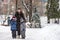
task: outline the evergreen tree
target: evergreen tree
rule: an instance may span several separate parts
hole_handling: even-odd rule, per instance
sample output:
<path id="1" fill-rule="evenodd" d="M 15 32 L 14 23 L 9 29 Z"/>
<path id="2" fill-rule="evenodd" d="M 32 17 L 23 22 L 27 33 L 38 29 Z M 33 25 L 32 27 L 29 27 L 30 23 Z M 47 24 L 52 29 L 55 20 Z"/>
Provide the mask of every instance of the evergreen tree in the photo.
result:
<path id="1" fill-rule="evenodd" d="M 48 20 L 47 18 L 48 22 L 49 24 L 50 22 L 50 15 L 49 17 L 50 11 L 49 13 L 50 9 L 49 11 L 50 7 L 50 1 L 52 0 L 48 0 L 47 3 L 46 10 L 47 8 L 46 14 L 47 12 L 47 16 Z"/>
<path id="2" fill-rule="evenodd" d="M 46 8 L 47 10 L 46 14 L 47 12 L 48 22 L 49 24 L 50 22 L 50 18 L 55 18 L 55 19 L 59 17 L 58 15 L 59 15 L 58 11 L 59 7 L 59 0 L 48 0 Z"/>

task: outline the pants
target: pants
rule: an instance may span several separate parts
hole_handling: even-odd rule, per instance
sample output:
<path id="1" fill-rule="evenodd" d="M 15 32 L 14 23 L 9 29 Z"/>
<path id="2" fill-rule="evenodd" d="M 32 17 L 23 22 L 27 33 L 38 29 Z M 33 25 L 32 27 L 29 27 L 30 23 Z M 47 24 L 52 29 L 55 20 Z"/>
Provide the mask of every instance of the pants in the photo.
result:
<path id="1" fill-rule="evenodd" d="M 17 22 L 17 32 L 19 36 L 20 34 L 20 22 Z"/>
<path id="2" fill-rule="evenodd" d="M 12 37 L 15 38 L 16 38 L 16 31 L 12 31 Z"/>
<path id="3" fill-rule="evenodd" d="M 22 23 L 21 26 L 21 34 L 22 38 L 26 38 L 25 37 L 26 26 L 25 23 Z"/>
<path id="4" fill-rule="evenodd" d="M 17 30 L 18 35 L 20 35 L 20 29 L 18 27 Z"/>

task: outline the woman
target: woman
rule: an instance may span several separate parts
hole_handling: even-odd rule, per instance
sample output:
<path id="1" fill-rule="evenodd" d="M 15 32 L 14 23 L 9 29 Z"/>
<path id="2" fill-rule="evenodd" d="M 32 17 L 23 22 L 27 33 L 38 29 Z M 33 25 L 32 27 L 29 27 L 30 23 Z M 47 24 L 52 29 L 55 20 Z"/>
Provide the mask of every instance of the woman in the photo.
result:
<path id="1" fill-rule="evenodd" d="M 22 17 L 24 21 L 26 21 L 23 13 L 21 9 L 22 8 L 18 8 L 17 13 L 16 11 L 15 16 L 17 20 L 16 23 L 17 21 L 17 25 L 15 26 L 17 26 L 18 38 L 20 38 L 20 33 L 21 35 L 20 28 L 21 30 L 20 25 L 20 20 Z"/>

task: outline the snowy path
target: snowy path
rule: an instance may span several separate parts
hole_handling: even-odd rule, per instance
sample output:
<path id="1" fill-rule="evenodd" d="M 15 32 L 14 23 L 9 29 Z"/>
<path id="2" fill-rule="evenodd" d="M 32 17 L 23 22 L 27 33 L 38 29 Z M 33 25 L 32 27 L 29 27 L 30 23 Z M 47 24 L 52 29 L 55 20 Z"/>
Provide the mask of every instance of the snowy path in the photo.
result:
<path id="1" fill-rule="evenodd" d="M 25 40 L 60 40 L 60 25 L 56 24 L 50 24 L 45 27 L 40 29 L 39 28 L 35 29 L 31 28 L 33 29 L 27 28 L 26 33 L 26 39 L 24 39 Z M 11 34 L 10 27 L 6 27 L 2 26 L 0 28 L 0 40 L 23 40 L 23 39 L 12 39 Z"/>
<path id="2" fill-rule="evenodd" d="M 49 24 L 45 23 L 47 22 L 47 17 L 41 17 L 41 24 L 43 28 L 39 29 L 41 28 L 35 28 L 37 29 L 31 28 L 33 29 L 27 28 L 26 31 L 26 39 L 12 39 L 11 34 L 10 27 L 0 26 L 0 40 L 60 40 L 60 24 L 51 24 L 53 23 Z"/>

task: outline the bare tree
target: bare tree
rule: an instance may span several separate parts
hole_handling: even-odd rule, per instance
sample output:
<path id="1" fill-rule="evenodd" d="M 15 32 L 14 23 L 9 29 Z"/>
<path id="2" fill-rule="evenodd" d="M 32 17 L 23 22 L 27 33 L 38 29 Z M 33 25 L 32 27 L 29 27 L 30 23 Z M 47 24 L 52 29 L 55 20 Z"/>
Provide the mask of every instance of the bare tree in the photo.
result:
<path id="1" fill-rule="evenodd" d="M 29 12 L 29 22 L 31 22 L 32 12 L 32 0 L 29 0 L 29 3 L 28 4 L 24 2 L 26 1 L 22 0 L 21 0 L 23 5 L 25 8 L 27 12 L 28 14 Z"/>

